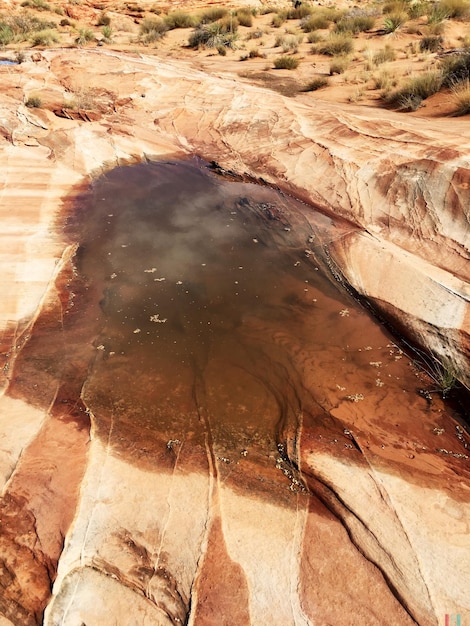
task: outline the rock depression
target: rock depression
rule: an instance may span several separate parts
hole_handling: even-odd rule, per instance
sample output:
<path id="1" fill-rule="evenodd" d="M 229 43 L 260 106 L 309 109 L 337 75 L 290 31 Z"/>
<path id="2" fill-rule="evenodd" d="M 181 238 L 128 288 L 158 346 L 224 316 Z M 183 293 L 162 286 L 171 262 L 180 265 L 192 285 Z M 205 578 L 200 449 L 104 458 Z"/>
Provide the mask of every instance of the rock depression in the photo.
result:
<path id="1" fill-rule="evenodd" d="M 469 615 L 468 438 L 456 410 L 433 391 L 434 382 L 416 368 L 392 337 L 331 280 L 317 283 L 316 270 L 341 277 L 405 333 L 454 364 L 462 381 L 468 384 L 468 236 L 470 132 L 465 122 L 408 120 L 396 114 L 297 102 L 223 76 L 207 76 L 187 64 L 85 50 L 46 52 L 19 66 L 2 67 L 1 147 L 3 159 L 1 195 L 3 295 L 1 303 L 3 386 L 0 416 L 1 465 L 0 612 L 4 624 L 276 624 L 441 624 L 446 614 Z M 112 245 L 98 228 L 114 229 L 127 176 L 141 206 L 164 193 L 138 174 L 157 166 L 122 167 L 147 160 L 171 162 L 197 154 L 245 178 L 264 179 L 283 189 L 274 199 L 265 188 L 252 186 L 252 201 L 238 178 L 232 204 L 217 175 L 199 162 L 182 165 L 184 184 L 197 189 L 199 176 L 209 176 L 227 231 L 243 216 L 246 241 L 265 255 L 252 265 L 249 315 L 203 307 L 244 283 L 235 276 L 243 265 L 229 246 L 222 257 L 233 261 L 212 287 L 202 279 L 211 258 L 219 268 L 222 260 L 203 248 L 207 239 L 186 239 L 172 257 L 169 237 L 157 238 L 143 220 L 137 257 L 132 256 L 125 228 Z M 177 323 L 165 311 L 187 279 L 177 271 L 184 250 L 188 250 L 187 263 L 197 266 L 186 295 L 201 305 L 196 317 L 180 303 Z M 181 215 L 185 234 L 204 213 L 205 202 L 197 201 L 198 214 Z M 199 324 L 204 330 L 201 341 L 171 350 Z M 40 93 L 45 109 L 29 110 L 22 103 L 32 93 Z M 136 291 L 137 275 L 151 292 L 145 307 Z M 149 362 L 148 333 L 160 346 Z M 283 259 L 270 276 L 269 253 Z M 84 106 L 63 106 L 73 93 Z M 270 298 L 275 290 L 283 294 L 282 305 Z M 108 205 L 105 182 L 115 188 Z M 311 205 L 288 200 L 289 192 Z M 90 199 L 103 209 L 93 214 Z"/>

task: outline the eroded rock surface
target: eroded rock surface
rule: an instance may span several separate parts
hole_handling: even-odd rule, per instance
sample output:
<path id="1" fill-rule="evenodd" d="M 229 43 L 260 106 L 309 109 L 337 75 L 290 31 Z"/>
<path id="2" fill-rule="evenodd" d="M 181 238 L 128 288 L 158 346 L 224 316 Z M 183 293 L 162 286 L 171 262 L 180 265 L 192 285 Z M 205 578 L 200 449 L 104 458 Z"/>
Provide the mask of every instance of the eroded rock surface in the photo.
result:
<path id="1" fill-rule="evenodd" d="M 268 442 L 249 439 L 237 448 L 211 426 L 217 402 L 194 383 L 193 370 L 175 366 L 174 385 L 188 420 L 158 427 L 129 419 L 137 393 L 153 388 L 156 409 L 164 422 L 166 379 L 119 380 L 111 371 L 101 379 L 88 375 L 111 349 L 96 350 L 100 326 L 86 327 L 74 302 L 97 302 L 101 285 L 77 283 L 75 246 L 66 240 L 57 212 L 66 195 L 117 164 L 198 154 L 240 174 L 264 178 L 342 218 L 334 226 L 315 230 L 315 244 L 306 237 L 298 258 L 314 264 L 321 249 L 329 252 L 323 260 L 413 336 L 454 363 L 461 378 L 468 383 L 468 282 L 469 132 L 464 125 L 413 119 L 413 125 L 390 113 L 335 110 L 333 105 L 310 107 L 221 77 L 209 77 L 183 64 L 85 50 L 44 52 L 40 61 L 0 69 L 7 94 L 2 99 L 0 147 L 4 161 L 1 195 L 3 295 L 1 307 L 4 394 L 0 399 L 2 503 L 0 537 L 0 614 L 5 624 L 151 624 L 359 624 L 439 624 L 445 614 L 469 615 L 469 531 L 468 442 L 456 412 L 434 392 L 431 401 L 415 392 L 431 385 L 377 323 L 370 325 L 367 313 L 319 293 L 332 314 L 322 329 L 338 342 L 313 351 L 308 340 L 316 331 L 316 315 L 304 315 L 301 330 L 288 327 L 276 333 L 254 316 L 249 322 L 254 342 L 266 332 L 285 355 L 285 369 L 293 374 L 284 397 L 293 391 L 290 417 Z M 229 409 L 243 414 L 239 395 L 262 398 L 248 407 L 246 421 L 278 411 L 276 394 L 255 395 L 261 385 L 248 375 L 234 388 L 222 354 L 214 353 L 204 376 L 226 392 Z M 94 112 L 63 113 L 64 96 L 85 86 L 94 100 Z M 123 388 L 124 405 L 114 414 L 100 398 L 100 391 Z M 40 92 L 46 109 L 32 112 L 21 103 L 32 92 Z M 303 219 L 315 224 L 314 211 L 306 204 Z M 282 228 L 299 228 L 295 215 Z"/>

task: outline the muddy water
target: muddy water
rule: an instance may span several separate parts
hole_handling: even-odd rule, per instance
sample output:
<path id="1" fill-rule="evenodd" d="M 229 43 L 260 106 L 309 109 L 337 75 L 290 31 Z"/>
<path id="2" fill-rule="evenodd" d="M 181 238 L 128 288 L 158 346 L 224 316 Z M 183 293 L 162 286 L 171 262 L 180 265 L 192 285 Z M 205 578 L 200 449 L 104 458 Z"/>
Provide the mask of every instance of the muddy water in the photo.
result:
<path id="1" fill-rule="evenodd" d="M 68 301 L 37 326 L 19 364 L 16 385 L 31 378 L 46 395 L 59 380 L 58 400 L 73 404 L 78 393 L 92 414 L 95 432 L 125 459 L 150 469 L 171 470 L 177 458 L 180 467 L 214 472 L 235 486 L 262 492 L 277 490 L 285 497 L 304 488 L 296 472 L 298 430 L 303 418 L 326 427 L 333 419 L 330 412 L 346 398 L 376 392 L 382 383 L 370 362 L 389 354 L 383 329 L 345 292 L 324 268 L 322 239 L 338 236 L 347 228 L 309 210 L 309 222 L 304 217 L 306 206 L 269 188 L 222 179 L 197 160 L 136 165 L 118 168 L 96 180 L 90 190 L 80 198 L 67 229 L 72 240 L 81 242 L 75 260 L 76 277 L 68 287 Z M 381 349 L 380 356 L 362 350 Z M 365 371 L 357 387 L 357 371 Z"/>
<path id="2" fill-rule="evenodd" d="M 327 217 L 318 215 L 308 223 L 302 216 L 304 205 L 267 187 L 223 180 L 197 160 L 182 163 L 157 163 L 118 168 L 97 180 L 89 193 L 79 200 L 77 218 L 68 226 L 72 238 L 81 241 L 75 267 L 89 294 L 87 307 L 80 303 L 81 317 L 68 325 L 71 335 L 89 319 L 89 340 L 95 350 L 81 397 L 94 415 L 97 433 L 131 461 L 154 468 L 170 467 L 184 446 L 188 468 L 200 467 L 236 476 L 241 466 L 251 468 L 242 479 L 246 483 L 263 465 L 270 487 L 281 478 L 282 488 L 303 489 L 283 463 L 296 458 L 296 434 L 301 413 L 307 410 L 321 420 L 328 420 L 324 389 L 300 368 L 295 354 L 328 355 L 327 378 L 341 371 L 351 333 L 351 318 L 364 341 L 376 325 L 322 268 L 322 233 L 342 233 Z M 322 365 L 318 365 L 317 378 L 322 379 Z"/>

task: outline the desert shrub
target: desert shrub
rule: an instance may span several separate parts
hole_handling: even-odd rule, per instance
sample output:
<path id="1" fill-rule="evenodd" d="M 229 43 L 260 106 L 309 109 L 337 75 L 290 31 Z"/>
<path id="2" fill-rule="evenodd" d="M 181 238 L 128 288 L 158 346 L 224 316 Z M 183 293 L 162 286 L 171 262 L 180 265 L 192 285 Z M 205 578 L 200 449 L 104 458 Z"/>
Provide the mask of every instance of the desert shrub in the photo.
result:
<path id="1" fill-rule="evenodd" d="M 396 57 L 395 51 L 390 45 L 386 45 L 383 49 L 379 50 L 373 55 L 372 60 L 373 64 L 377 66 L 386 62 L 394 61 Z"/>
<path id="2" fill-rule="evenodd" d="M 344 17 L 337 22 L 335 26 L 334 31 L 340 33 L 342 32 L 356 34 L 367 31 L 372 29 L 375 23 L 375 18 L 371 16 L 365 15 L 355 15 L 357 16 Z"/>
<path id="3" fill-rule="evenodd" d="M 460 55 L 451 55 L 442 59 L 440 66 L 443 76 L 443 85 L 447 87 L 451 87 L 456 84 L 470 79 L 470 50 Z"/>
<path id="4" fill-rule="evenodd" d="M 56 28 L 56 24 L 52 21 L 42 20 L 29 13 L 10 16 L 8 20 L 8 24 L 15 36 L 21 39 L 25 39 L 30 33 L 40 31 Z"/>
<path id="5" fill-rule="evenodd" d="M 442 48 L 443 42 L 443 38 L 440 36 L 425 36 L 420 40 L 419 45 L 420 51 L 422 52 L 426 51 L 431 52 L 436 52 Z"/>
<path id="6" fill-rule="evenodd" d="M 305 33 L 306 33 L 321 29 L 326 29 L 329 27 L 330 21 L 327 17 L 326 13 L 321 12 L 317 12 L 313 14 L 302 20 L 300 26 Z"/>
<path id="7" fill-rule="evenodd" d="M 293 7 L 287 11 L 287 19 L 291 20 L 296 19 L 300 20 L 312 14 L 314 10 L 312 6 L 304 2 L 297 7 L 297 8 Z"/>
<path id="8" fill-rule="evenodd" d="M 223 7 L 212 7 L 203 11 L 200 15 L 199 19 L 201 24 L 207 24 L 215 22 L 226 16 L 229 12 L 227 8 Z"/>
<path id="9" fill-rule="evenodd" d="M 59 40 L 57 33 L 50 29 L 46 29 L 39 31 L 35 32 L 31 35 L 30 39 L 33 46 L 49 46 L 53 44 L 58 42 Z"/>
<path id="10" fill-rule="evenodd" d="M 337 56 L 330 62 L 329 73 L 332 76 L 336 74 L 343 74 L 349 65 L 350 59 L 346 56 Z"/>
<path id="11" fill-rule="evenodd" d="M 231 14 L 224 17 L 216 23 L 219 26 L 222 33 L 236 33 L 238 30 L 239 23 L 237 18 Z"/>
<path id="12" fill-rule="evenodd" d="M 75 40 L 75 42 L 78 46 L 82 46 L 94 40 L 95 38 L 94 34 L 92 30 L 88 28 L 82 28 L 78 29 L 78 34 Z"/>
<path id="13" fill-rule="evenodd" d="M 39 10 L 50 11 L 51 9 L 50 5 L 44 0 L 24 0 L 21 4 L 22 7 L 26 7 L 33 8 Z"/>
<path id="14" fill-rule="evenodd" d="M 113 34 L 113 30 L 111 26 L 107 25 L 102 28 L 101 32 L 105 41 L 106 42 L 110 42 L 112 39 Z"/>
<path id="15" fill-rule="evenodd" d="M 143 20 L 140 25 L 140 36 L 141 40 L 145 43 L 153 43 L 159 40 L 164 36 L 168 29 L 167 25 L 166 25 L 162 19 L 150 17 Z"/>
<path id="16" fill-rule="evenodd" d="M 463 19 L 469 16 L 470 12 L 470 4 L 468 0 L 440 0 L 438 7 L 445 13 L 448 18 Z"/>
<path id="17" fill-rule="evenodd" d="M 4 22 L 0 22 L 0 46 L 5 46 L 9 44 L 13 39 L 14 38 L 14 34 L 10 26 Z"/>
<path id="18" fill-rule="evenodd" d="M 308 33 L 307 38 L 308 43 L 314 44 L 318 43 L 323 40 L 323 36 L 319 33 L 315 31 Z"/>
<path id="19" fill-rule="evenodd" d="M 42 106 L 42 102 L 40 97 L 38 96 L 31 96 L 26 100 L 25 105 L 29 108 L 39 108 Z"/>
<path id="20" fill-rule="evenodd" d="M 407 13 L 409 7 L 409 3 L 405 0 L 390 0 L 385 3 L 382 9 L 383 14 L 387 15 L 388 14 L 402 13 L 403 12 Z"/>
<path id="21" fill-rule="evenodd" d="M 59 25 L 62 27 L 73 26 L 73 24 L 68 18 L 64 18 L 60 20 Z"/>
<path id="22" fill-rule="evenodd" d="M 289 35 L 291 36 L 286 36 L 282 38 L 280 45 L 284 53 L 291 51 L 297 51 L 299 45 L 302 41 L 302 36 Z"/>
<path id="23" fill-rule="evenodd" d="M 109 26 L 111 23 L 111 17 L 107 13 L 103 11 L 98 17 L 97 22 L 97 26 Z"/>
<path id="24" fill-rule="evenodd" d="M 227 50 L 226 46 L 222 45 L 218 45 L 216 48 L 219 55 L 224 56 L 228 55 L 227 54 Z"/>
<path id="25" fill-rule="evenodd" d="M 348 54 L 352 52 L 354 47 L 352 36 L 348 33 L 331 33 L 329 37 L 315 46 L 315 53 L 333 56 Z"/>
<path id="26" fill-rule="evenodd" d="M 271 24 L 274 28 L 278 28 L 284 24 L 287 18 L 285 12 L 277 12 L 273 17 L 271 23 Z"/>
<path id="27" fill-rule="evenodd" d="M 428 15 L 428 19 L 427 24 L 429 29 L 429 25 L 434 25 L 441 24 L 448 19 L 448 15 L 446 9 L 439 4 L 434 4 L 431 11 Z"/>
<path id="28" fill-rule="evenodd" d="M 240 61 L 244 61 L 249 59 L 258 58 L 266 58 L 266 55 L 256 48 L 252 48 L 247 54 L 240 57 Z"/>
<path id="29" fill-rule="evenodd" d="M 236 41 L 238 36 L 236 32 L 231 33 L 227 31 L 224 25 L 219 22 L 201 25 L 194 30 L 189 37 L 188 46 L 192 48 L 206 47 L 211 48 L 218 48 L 219 46 L 234 47 Z"/>
<path id="30" fill-rule="evenodd" d="M 248 41 L 254 39 L 258 39 L 262 38 L 264 33 L 263 32 L 262 30 L 251 30 L 253 31 L 249 31 L 246 35 L 246 40 Z"/>
<path id="31" fill-rule="evenodd" d="M 168 13 L 164 18 L 164 22 L 166 26 L 169 30 L 187 28 L 191 28 L 197 25 L 198 20 L 195 16 L 190 14 L 183 11 L 175 11 Z"/>
<path id="32" fill-rule="evenodd" d="M 302 91 L 307 92 L 315 91 L 324 87 L 328 86 L 329 82 L 328 78 L 326 77 L 316 77 L 307 83 L 302 90 Z"/>
<path id="33" fill-rule="evenodd" d="M 393 80 L 389 72 L 383 70 L 381 73 L 372 77 L 373 88 L 376 89 L 388 90 L 391 89 Z"/>
<path id="34" fill-rule="evenodd" d="M 248 9 L 245 8 L 237 10 L 236 15 L 239 25 L 246 27 L 252 27 L 253 23 L 253 16 L 252 12 Z"/>
<path id="35" fill-rule="evenodd" d="M 430 14 L 434 5 L 428 0 L 417 0 L 419 1 L 409 3 L 406 9 L 407 13 L 411 19 L 416 19 L 423 16 Z"/>
<path id="36" fill-rule="evenodd" d="M 15 53 L 15 59 L 18 64 L 22 64 L 26 59 L 26 56 L 23 50 L 17 50 Z"/>
<path id="37" fill-rule="evenodd" d="M 288 55 L 283 55 L 274 60 L 274 69 L 286 69 L 291 70 L 297 68 L 300 62 L 298 58 Z"/>
<path id="38" fill-rule="evenodd" d="M 399 12 L 395 13 L 390 13 L 384 20 L 383 27 L 384 33 L 389 34 L 395 32 L 407 21 L 408 17 L 407 13 L 403 12 Z"/>
<path id="39" fill-rule="evenodd" d="M 422 73 L 408 79 L 404 85 L 396 90 L 390 93 L 387 98 L 387 102 L 402 109 L 415 110 L 420 106 L 422 101 L 439 91 L 443 83 L 443 77 L 442 72 L 437 70 Z"/>
<path id="40" fill-rule="evenodd" d="M 470 80 L 468 78 L 456 84 L 452 87 L 452 91 L 454 102 L 456 108 L 455 115 L 465 115 L 470 113 Z"/>

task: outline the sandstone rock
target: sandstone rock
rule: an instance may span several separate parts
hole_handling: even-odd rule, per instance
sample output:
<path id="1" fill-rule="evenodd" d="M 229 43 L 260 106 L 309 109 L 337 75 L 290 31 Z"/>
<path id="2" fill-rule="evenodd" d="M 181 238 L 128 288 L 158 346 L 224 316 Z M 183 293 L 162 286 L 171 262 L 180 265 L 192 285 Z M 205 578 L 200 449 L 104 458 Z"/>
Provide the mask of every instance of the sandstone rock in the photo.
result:
<path id="1" fill-rule="evenodd" d="M 468 232 L 470 134 L 463 124 L 403 118 L 391 113 L 317 104 L 314 109 L 259 88 L 200 73 L 185 64 L 144 57 L 139 59 L 104 51 L 44 51 L 35 64 L 23 64 L 10 74 L 2 74 L 4 97 L 0 213 L 3 227 L 0 253 L 3 293 L 0 308 L 4 373 L 0 420 L 2 515 L 0 547 L 1 624 L 30 624 L 43 623 L 103 625 L 123 621 L 138 624 L 315 624 L 439 624 L 446 613 L 469 614 L 468 443 L 450 408 L 436 397 L 431 404 L 414 393 L 418 374 L 380 326 L 366 338 L 357 335 L 346 315 L 340 330 L 337 315 L 330 322 L 351 349 L 347 361 L 311 351 L 288 329 L 279 338 L 307 389 L 315 387 L 323 400 L 302 406 L 298 424 L 286 426 L 286 455 L 226 463 L 203 422 L 197 419 L 183 446 L 171 445 L 160 436 L 134 450 L 120 441 L 112 418 L 88 406 L 95 382 L 85 374 L 92 348 L 78 326 L 73 345 L 74 358 L 61 373 L 62 362 L 45 371 L 27 365 L 32 333 L 49 326 L 61 337 L 60 313 L 70 305 L 63 292 L 74 276 L 70 262 L 75 250 L 55 223 L 61 204 L 99 174 L 124 163 L 197 154 L 239 174 L 272 182 L 336 218 L 317 243 L 329 251 L 331 268 L 421 343 L 456 364 L 461 379 L 469 385 L 469 295 Z M 23 90 L 14 88 L 20 75 L 28 79 L 28 93 L 40 85 L 55 103 L 81 83 L 114 95 L 114 106 L 103 110 L 99 119 L 55 116 L 56 105 L 41 113 L 25 111 Z M 61 350 L 38 338 L 42 350 L 50 356 Z M 312 207 L 305 205 L 306 219 L 312 219 Z"/>

